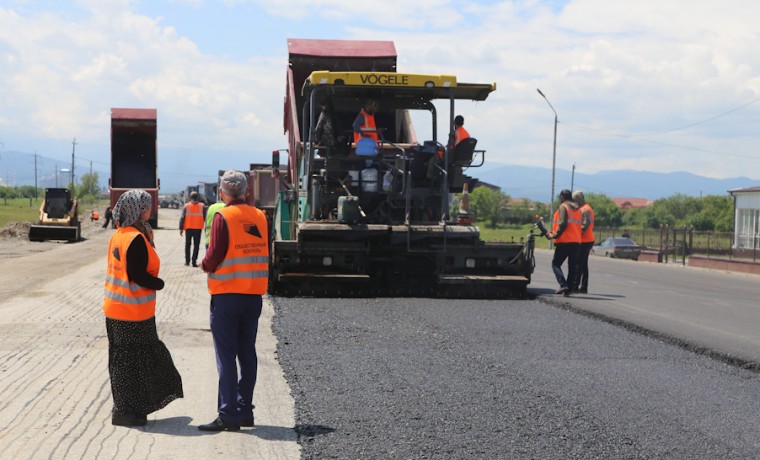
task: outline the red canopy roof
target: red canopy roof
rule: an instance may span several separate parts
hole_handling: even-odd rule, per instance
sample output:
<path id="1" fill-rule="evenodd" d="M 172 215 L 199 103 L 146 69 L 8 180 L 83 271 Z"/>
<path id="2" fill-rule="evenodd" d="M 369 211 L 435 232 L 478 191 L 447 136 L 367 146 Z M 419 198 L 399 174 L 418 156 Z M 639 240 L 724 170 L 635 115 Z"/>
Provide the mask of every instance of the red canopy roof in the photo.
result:
<path id="1" fill-rule="evenodd" d="M 382 57 L 397 57 L 394 43 L 390 41 L 335 40 L 305 39 L 294 39 L 290 38 L 288 41 L 288 50 L 291 55 L 298 55 L 328 57 L 357 57 L 361 58 Z"/>
<path id="2" fill-rule="evenodd" d="M 157 109 L 149 109 L 119 108 L 111 108 L 111 118 L 114 119 L 146 120 L 157 120 Z"/>

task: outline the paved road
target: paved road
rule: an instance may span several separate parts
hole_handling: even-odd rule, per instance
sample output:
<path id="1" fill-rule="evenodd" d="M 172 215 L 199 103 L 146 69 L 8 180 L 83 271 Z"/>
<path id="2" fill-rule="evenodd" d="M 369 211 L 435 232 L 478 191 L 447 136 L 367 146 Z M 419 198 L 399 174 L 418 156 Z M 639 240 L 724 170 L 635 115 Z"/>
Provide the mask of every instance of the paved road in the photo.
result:
<path id="1" fill-rule="evenodd" d="M 760 384 L 756 373 L 724 362 L 735 356 L 754 357 L 758 309 L 751 299 L 759 297 L 757 277 L 681 267 L 592 259 L 592 294 L 567 298 L 552 294 L 557 286 L 549 267 L 550 252 L 540 252 L 531 291 L 539 296 L 537 301 L 476 301 L 413 299 L 272 299 L 277 313 L 273 326 L 280 340 L 280 358 L 296 400 L 296 417 L 305 458 L 399 458 L 620 459 L 657 458 L 680 459 L 760 459 L 760 445 L 755 434 L 760 430 Z M 699 354 L 716 354 L 721 361 Z M 708 344 L 720 349 L 711 353 Z"/>
<path id="2" fill-rule="evenodd" d="M 538 301 L 517 301 L 402 299 L 275 299 L 275 330 L 280 340 L 279 355 L 296 401 L 296 415 L 304 459 L 345 458 L 384 459 L 751 459 L 760 458 L 760 382 L 755 373 L 731 366 L 623 328 Z"/>
<path id="3" fill-rule="evenodd" d="M 660 264 L 612 259 L 595 256 L 590 257 L 590 294 L 580 294 L 566 298 L 552 294 L 558 286 L 550 268 L 551 251 L 536 251 L 536 269 L 530 290 L 546 301 L 559 305 L 567 305 L 586 312 L 640 327 L 666 339 L 695 351 L 713 356 L 731 363 L 760 370 L 760 306 L 760 276 L 689 267 L 678 264 Z"/>
<path id="4" fill-rule="evenodd" d="M 276 340 L 271 332 L 272 306 L 266 301 L 259 332 L 259 378 L 255 396 L 257 427 L 234 433 L 202 434 L 196 426 L 215 419 L 217 377 L 212 340 L 208 327 L 208 295 L 201 270 L 184 266 L 184 241 L 175 230 L 180 212 L 161 210 L 162 223 L 172 228 L 156 230 L 157 249 L 162 261 L 161 274 L 167 287 L 158 293 L 157 318 L 159 334 L 170 351 L 183 380 L 185 397 L 151 415 L 145 428 L 113 427 L 110 422 L 111 398 L 107 366 L 107 340 L 102 310 L 105 246 L 110 232 L 105 230 L 80 243 L 55 245 L 50 250 L 21 257 L 0 259 L 4 287 L 0 303 L 0 459 L 124 459 L 231 458 L 298 459 L 300 451 L 295 430 L 293 400 L 276 357 Z"/>

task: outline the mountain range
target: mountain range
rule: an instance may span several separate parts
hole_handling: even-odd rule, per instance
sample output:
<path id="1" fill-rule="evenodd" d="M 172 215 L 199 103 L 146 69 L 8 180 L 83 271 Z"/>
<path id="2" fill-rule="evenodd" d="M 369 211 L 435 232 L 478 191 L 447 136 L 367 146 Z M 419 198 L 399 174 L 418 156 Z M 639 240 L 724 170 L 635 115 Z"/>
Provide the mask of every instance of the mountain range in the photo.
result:
<path id="1" fill-rule="evenodd" d="M 695 175 L 687 172 L 674 172 L 666 173 L 630 170 L 613 170 L 587 174 L 557 168 L 555 175 L 554 196 L 558 195 L 562 189 L 579 189 L 587 193 L 600 193 L 612 198 L 642 198 L 654 200 L 679 194 L 690 196 L 725 195 L 729 190 L 760 186 L 760 180 L 743 177 L 718 179 Z M 551 194 L 552 173 L 550 168 L 530 167 L 491 162 L 479 168 L 469 168 L 465 173 L 484 182 L 500 187 L 503 192 L 513 198 L 524 198 L 541 202 L 548 202 Z M 19 152 L 4 151 L 0 159 L 0 185 L 34 185 L 34 159 L 32 155 Z M 172 193 L 184 190 L 186 186 L 210 180 L 209 176 L 203 177 L 166 169 L 160 165 L 167 163 L 159 162 L 159 173 L 162 193 Z M 41 156 L 37 157 L 37 183 L 39 187 L 55 187 L 54 169 L 68 168 L 70 163 Z M 210 171 L 214 174 L 220 168 L 219 157 L 207 159 L 208 164 L 200 164 L 198 169 Z M 91 170 L 99 174 L 101 188 L 107 189 L 109 172 L 97 167 Z M 77 178 L 90 171 L 91 163 L 81 162 L 74 167 Z M 59 172 L 58 183 L 62 186 L 69 182 L 68 172 Z"/>
<path id="2" fill-rule="evenodd" d="M 557 169 L 555 175 L 554 195 L 557 196 L 562 189 L 582 190 L 587 193 L 596 193 L 603 194 L 611 198 L 642 198 L 654 200 L 679 194 L 690 196 L 726 195 L 729 190 L 751 187 L 760 185 L 760 180 L 742 177 L 719 179 L 695 175 L 687 172 L 674 172 L 666 173 L 630 170 L 616 170 L 585 174 L 561 169 Z M 496 163 L 487 167 L 467 169 L 466 174 L 488 183 L 500 187 L 503 192 L 513 198 L 525 198 L 542 202 L 548 202 L 551 194 L 551 169 L 502 164 Z"/>

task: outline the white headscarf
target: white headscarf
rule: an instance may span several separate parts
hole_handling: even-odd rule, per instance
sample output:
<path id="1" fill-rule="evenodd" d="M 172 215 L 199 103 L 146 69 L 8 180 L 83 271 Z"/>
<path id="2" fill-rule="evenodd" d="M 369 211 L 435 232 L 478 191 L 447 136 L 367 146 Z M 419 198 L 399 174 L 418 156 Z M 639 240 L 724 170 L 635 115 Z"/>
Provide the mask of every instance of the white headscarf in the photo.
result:
<path id="1" fill-rule="evenodd" d="M 150 194 L 143 190 L 129 190 L 120 196 L 113 210 L 113 218 L 117 227 L 122 227 L 133 226 L 139 230 L 148 237 L 149 241 L 153 244 L 153 233 L 149 223 L 142 219 L 144 212 L 151 208 L 152 200 Z"/>

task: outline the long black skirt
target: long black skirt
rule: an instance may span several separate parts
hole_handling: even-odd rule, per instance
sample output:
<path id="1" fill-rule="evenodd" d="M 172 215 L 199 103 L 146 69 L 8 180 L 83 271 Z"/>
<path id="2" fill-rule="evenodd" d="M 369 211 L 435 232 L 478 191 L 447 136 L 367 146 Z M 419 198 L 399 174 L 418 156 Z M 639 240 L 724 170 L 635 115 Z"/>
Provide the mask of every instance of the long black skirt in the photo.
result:
<path id="1" fill-rule="evenodd" d="M 182 381 L 168 350 L 158 337 L 154 317 L 144 321 L 124 321 L 106 318 L 106 326 L 109 343 L 109 373 L 114 404 L 113 415 L 140 414 L 148 414 L 163 408 L 175 399 L 183 397 Z"/>

